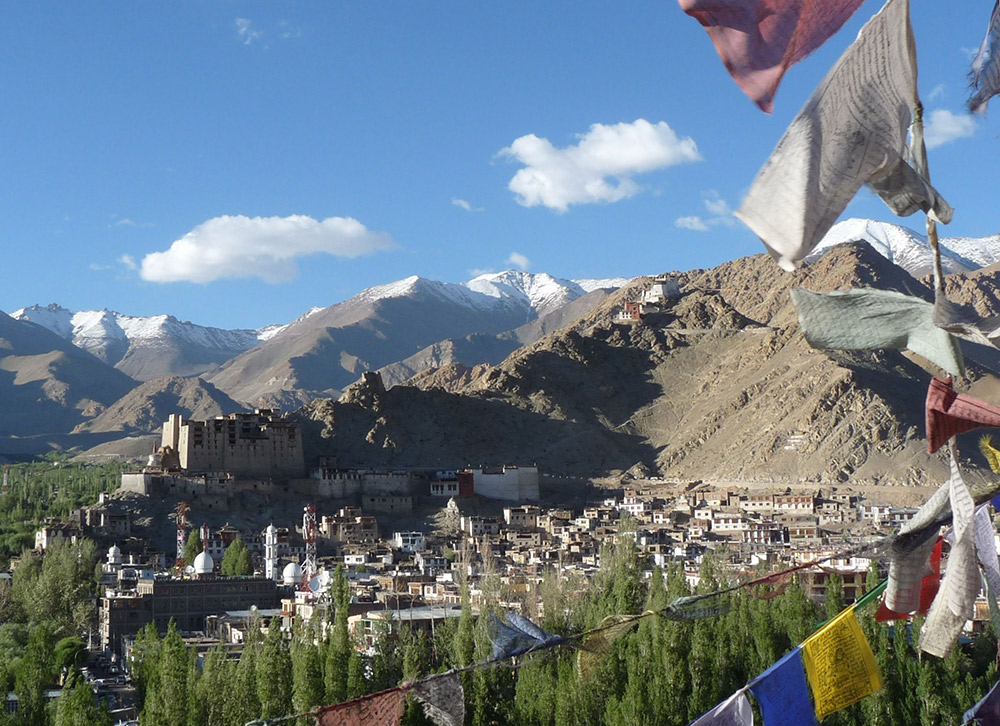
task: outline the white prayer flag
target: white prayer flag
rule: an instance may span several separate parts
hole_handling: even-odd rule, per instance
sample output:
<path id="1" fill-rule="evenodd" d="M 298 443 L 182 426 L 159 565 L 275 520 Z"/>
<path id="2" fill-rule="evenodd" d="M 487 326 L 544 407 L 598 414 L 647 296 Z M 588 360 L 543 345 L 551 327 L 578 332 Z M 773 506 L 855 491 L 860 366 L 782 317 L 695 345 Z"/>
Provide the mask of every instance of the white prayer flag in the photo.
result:
<path id="1" fill-rule="evenodd" d="M 953 516 L 954 538 L 939 592 L 932 605 L 921 631 L 920 640 L 920 649 L 939 657 L 948 657 L 966 621 L 972 617 L 975 599 L 980 589 L 980 578 L 975 551 L 973 522 L 975 506 L 970 492 L 959 472 L 952 447 L 950 458 L 951 474 L 949 482 L 949 498 Z"/>
<path id="2" fill-rule="evenodd" d="M 689 726 L 753 726 L 753 714 L 752 709 L 744 689 L 741 689 L 727 699 L 689 724 Z"/>
<path id="3" fill-rule="evenodd" d="M 868 183 L 897 214 L 905 216 L 921 208 L 947 224 L 953 211 L 931 186 L 906 163 L 906 140 L 913 110 L 918 106 L 915 51 L 910 23 L 908 0 L 890 0 L 862 29 L 857 38 L 830 71 L 791 124 L 758 175 L 736 215 L 754 231 L 783 268 L 790 271 L 815 248 L 863 184 Z"/>

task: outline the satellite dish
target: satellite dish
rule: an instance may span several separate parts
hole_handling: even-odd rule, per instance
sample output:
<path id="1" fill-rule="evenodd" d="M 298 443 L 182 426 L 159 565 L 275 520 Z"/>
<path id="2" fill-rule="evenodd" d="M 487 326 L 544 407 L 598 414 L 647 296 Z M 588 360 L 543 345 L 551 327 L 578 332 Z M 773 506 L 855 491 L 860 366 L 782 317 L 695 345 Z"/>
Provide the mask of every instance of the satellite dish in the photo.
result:
<path id="1" fill-rule="evenodd" d="M 195 573 L 195 568 L 191 565 L 187 565 L 184 570 L 185 574 L 186 574 L 190 575 Z"/>
<path id="2" fill-rule="evenodd" d="M 320 594 L 328 590 L 330 582 L 330 575 L 324 570 L 311 579 L 308 585 L 310 591 L 316 594 Z"/>

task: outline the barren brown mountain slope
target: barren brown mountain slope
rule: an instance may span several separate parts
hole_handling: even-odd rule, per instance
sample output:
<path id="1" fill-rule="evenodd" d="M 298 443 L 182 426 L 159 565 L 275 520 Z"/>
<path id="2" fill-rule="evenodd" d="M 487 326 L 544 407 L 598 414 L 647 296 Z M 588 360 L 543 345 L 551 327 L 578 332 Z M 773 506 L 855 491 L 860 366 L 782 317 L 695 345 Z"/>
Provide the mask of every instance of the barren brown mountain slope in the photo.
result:
<path id="1" fill-rule="evenodd" d="M 130 435 L 152 434 L 158 432 L 169 415 L 176 412 L 189 419 L 202 420 L 225 414 L 248 410 L 245 406 L 235 401 L 211 384 L 200 379 L 169 376 L 146 382 L 135 388 L 96 417 L 77 426 L 73 433 L 120 431 Z"/>
<path id="2" fill-rule="evenodd" d="M 478 462 L 535 462 L 551 472 L 590 475 L 627 469 L 639 461 L 668 477 L 721 480 L 927 484 L 947 476 L 942 455 L 928 456 L 923 436 L 923 401 L 930 375 L 901 353 L 826 353 L 810 348 L 800 333 L 787 289 L 799 285 L 821 291 L 860 286 L 894 289 L 929 297 L 927 288 L 863 243 L 841 246 L 797 274 L 786 274 L 764 255 L 733 261 L 712 270 L 682 274 L 683 298 L 635 326 L 612 322 L 620 303 L 639 294 L 647 281 L 636 280 L 576 323 L 514 352 L 498 366 L 448 366 L 416 376 L 410 384 L 385 391 L 370 382 L 348 391 L 339 402 L 320 401 L 301 412 L 323 430 L 344 464 L 453 465 Z M 991 369 L 972 363 L 971 371 L 981 391 L 995 386 Z M 971 434 L 961 449 L 975 461 L 974 439 Z"/>

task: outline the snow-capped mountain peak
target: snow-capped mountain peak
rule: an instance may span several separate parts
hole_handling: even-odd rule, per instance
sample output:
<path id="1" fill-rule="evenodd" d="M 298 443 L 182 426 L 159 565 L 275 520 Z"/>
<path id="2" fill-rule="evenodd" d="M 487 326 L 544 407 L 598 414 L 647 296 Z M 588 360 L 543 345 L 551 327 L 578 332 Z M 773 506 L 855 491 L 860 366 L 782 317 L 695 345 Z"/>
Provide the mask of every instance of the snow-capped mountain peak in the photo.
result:
<path id="1" fill-rule="evenodd" d="M 882 255 L 918 278 L 933 272 L 933 253 L 925 236 L 909 228 L 894 224 L 872 220 L 853 218 L 837 223 L 827 234 L 808 259 L 814 259 L 830 248 L 840 243 L 864 240 Z M 1000 262 L 1000 234 L 980 238 L 940 237 L 939 241 L 942 257 L 942 267 L 945 274 L 971 271 Z"/>

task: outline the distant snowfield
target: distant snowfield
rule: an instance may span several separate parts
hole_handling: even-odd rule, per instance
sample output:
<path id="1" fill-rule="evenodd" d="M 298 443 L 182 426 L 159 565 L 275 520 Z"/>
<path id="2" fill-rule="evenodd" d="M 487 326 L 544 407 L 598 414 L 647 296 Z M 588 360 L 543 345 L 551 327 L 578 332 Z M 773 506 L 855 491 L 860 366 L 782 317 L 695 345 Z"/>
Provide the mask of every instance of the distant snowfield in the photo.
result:
<path id="1" fill-rule="evenodd" d="M 903 226 L 871 220 L 852 218 L 836 224 L 827 234 L 807 261 L 815 259 L 835 245 L 847 242 L 864 240 L 885 257 L 918 278 L 933 273 L 933 254 L 925 236 Z M 942 255 L 942 267 L 945 274 L 968 272 L 1000 263 L 1000 234 L 978 238 L 939 236 L 939 242 Z M 939 226 L 939 235 L 945 229 Z"/>

